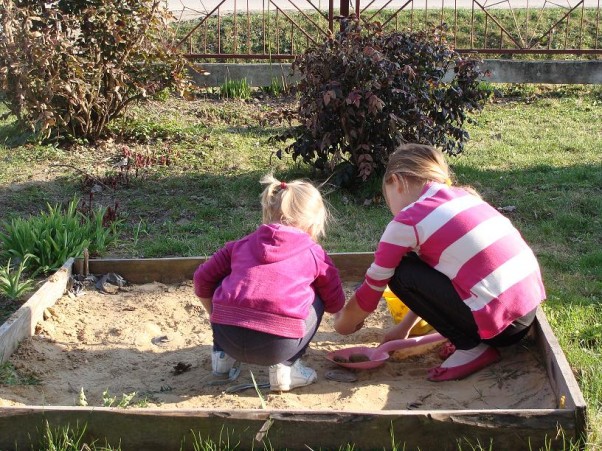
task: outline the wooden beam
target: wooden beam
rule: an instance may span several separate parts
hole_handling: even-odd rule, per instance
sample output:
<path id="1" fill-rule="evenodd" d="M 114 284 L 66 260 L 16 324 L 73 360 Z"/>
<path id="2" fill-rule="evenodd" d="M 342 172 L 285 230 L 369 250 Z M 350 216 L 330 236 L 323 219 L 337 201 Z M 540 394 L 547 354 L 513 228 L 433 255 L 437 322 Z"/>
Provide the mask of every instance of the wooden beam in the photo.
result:
<path id="1" fill-rule="evenodd" d="M 89 272 L 93 274 L 105 274 L 111 272 L 117 273 L 130 283 L 137 284 L 154 282 L 171 283 L 177 283 L 187 280 L 191 280 L 196 268 L 208 258 L 206 257 L 176 257 L 170 258 L 124 259 L 89 259 Z M 334 253 L 330 255 L 334 263 L 338 268 L 343 281 L 361 281 L 373 258 L 373 252 L 363 253 Z M 83 259 L 77 259 L 74 266 L 74 273 L 83 274 Z"/>
<path id="2" fill-rule="evenodd" d="M 171 283 L 178 283 L 187 280 L 191 280 L 195 270 L 202 263 L 206 260 L 206 257 L 175 257 L 173 258 L 122 259 L 93 259 L 89 260 L 89 272 L 92 274 L 106 274 L 110 272 L 116 273 L 123 277 L 128 283 L 137 284 L 154 282 Z M 75 261 L 74 272 L 78 274 L 83 274 L 83 260 L 79 259 Z"/>
<path id="3" fill-rule="evenodd" d="M 0 363 L 4 363 L 14 351 L 21 340 L 34 334 L 36 325 L 42 318 L 44 310 L 53 305 L 64 293 L 71 273 L 74 260 L 71 258 L 36 291 L 31 298 L 9 317 L 7 321 L 0 325 Z"/>
<path id="4" fill-rule="evenodd" d="M 584 446 L 587 437 L 586 418 L 586 403 L 570 366 L 550 326 L 542 309 L 538 308 L 535 325 L 537 330 L 538 343 L 544 359 L 549 380 L 558 401 L 558 407 L 573 411 L 575 416 L 576 433 L 575 437 L 581 440 L 582 447 Z"/>
<path id="5" fill-rule="evenodd" d="M 50 427 L 86 425 L 87 438 L 105 439 L 114 446 L 120 442 L 122 449 L 143 449 L 147 451 L 171 449 L 192 450 L 192 433 L 204 440 L 210 439 L 218 444 L 239 443 L 240 449 L 263 448 L 263 444 L 255 441 L 256 435 L 264 425 L 271 424 L 262 442 L 272 449 L 306 450 L 311 449 L 339 449 L 347 443 L 353 444 L 355 449 L 389 449 L 393 440 L 401 448 L 410 449 L 457 450 L 460 443 L 463 449 L 480 445 L 488 447 L 491 442 L 495 450 L 542 449 L 559 449 L 562 445 L 562 438 L 557 435 L 559 427 L 571 432 L 574 427 L 574 417 L 569 410 L 553 409 L 505 410 L 407 410 L 354 412 L 318 410 L 308 411 L 249 410 L 165 409 L 64 407 L 34 407 L 9 407 L 0 409 L 0 430 L 12 432 L 0 435 L 0 449 L 13 449 L 18 442 L 20 448 L 27 448 L 30 442 L 39 438 L 43 432 L 44 422 L 48 421 Z"/>

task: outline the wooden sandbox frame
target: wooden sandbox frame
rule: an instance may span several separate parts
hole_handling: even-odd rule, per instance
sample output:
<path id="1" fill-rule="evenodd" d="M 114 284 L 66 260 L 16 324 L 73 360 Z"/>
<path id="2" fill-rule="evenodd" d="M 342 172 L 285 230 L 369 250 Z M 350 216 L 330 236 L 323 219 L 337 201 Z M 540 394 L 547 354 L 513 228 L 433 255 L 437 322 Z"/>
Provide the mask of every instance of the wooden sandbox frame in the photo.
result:
<path id="1" fill-rule="evenodd" d="M 337 449 L 348 443 L 354 444 L 354 449 L 391 449 L 393 440 L 399 449 L 457 450 L 459 442 L 464 450 L 480 444 L 488 450 L 491 443 L 496 450 L 544 449 L 562 449 L 567 440 L 580 441 L 582 448 L 586 435 L 586 404 L 572 371 L 541 308 L 537 314 L 535 329 L 537 345 L 541 352 L 557 405 L 556 409 L 405 410 L 367 411 L 244 409 L 220 410 L 208 409 L 107 408 L 103 407 L 49 406 L 0 407 L 0 449 L 27 449 L 31 443 L 38 443 L 46 420 L 51 427 L 86 425 L 86 436 L 113 445 L 120 443 L 123 450 L 167 450 L 192 449 L 192 434 L 222 444 L 226 438 L 241 449 L 264 449 L 263 440 L 268 449 Z M 72 273 L 105 274 L 111 272 L 117 273 L 133 284 L 156 282 L 171 284 L 191 280 L 195 269 L 204 261 L 204 257 L 181 258 L 69 260 L 16 312 L 0 328 L 0 363 L 6 361 L 22 339 L 34 334 L 36 323 L 42 319 L 44 309 L 50 307 L 65 293 Z M 330 255 L 339 270 L 343 281 L 361 281 L 373 257 L 373 253 L 341 253 Z"/>

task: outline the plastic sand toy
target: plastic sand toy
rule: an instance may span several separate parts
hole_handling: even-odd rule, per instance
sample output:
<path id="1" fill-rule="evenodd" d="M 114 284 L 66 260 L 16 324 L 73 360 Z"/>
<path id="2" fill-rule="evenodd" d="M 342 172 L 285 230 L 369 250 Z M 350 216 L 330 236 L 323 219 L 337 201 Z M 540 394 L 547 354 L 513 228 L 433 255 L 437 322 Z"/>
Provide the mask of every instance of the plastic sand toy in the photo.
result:
<path id="1" fill-rule="evenodd" d="M 409 308 L 387 287 L 384 292 L 383 295 L 387 303 L 388 308 L 392 316 L 395 323 L 398 324 L 409 311 Z M 432 331 L 434 329 L 425 320 L 421 320 L 410 330 L 410 336 L 417 336 L 426 334 Z"/>

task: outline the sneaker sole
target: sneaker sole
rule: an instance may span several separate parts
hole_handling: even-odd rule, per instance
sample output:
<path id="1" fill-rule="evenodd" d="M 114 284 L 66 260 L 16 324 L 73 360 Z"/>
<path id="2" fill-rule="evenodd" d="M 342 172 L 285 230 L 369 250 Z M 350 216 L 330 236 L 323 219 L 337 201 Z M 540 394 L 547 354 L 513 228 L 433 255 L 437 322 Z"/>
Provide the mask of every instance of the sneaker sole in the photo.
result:
<path id="1" fill-rule="evenodd" d="M 307 386 L 312 384 L 317 381 L 317 378 L 314 379 L 304 384 L 301 384 L 289 386 L 282 386 L 272 387 L 270 384 L 270 390 L 273 391 L 286 392 L 296 388 Z"/>

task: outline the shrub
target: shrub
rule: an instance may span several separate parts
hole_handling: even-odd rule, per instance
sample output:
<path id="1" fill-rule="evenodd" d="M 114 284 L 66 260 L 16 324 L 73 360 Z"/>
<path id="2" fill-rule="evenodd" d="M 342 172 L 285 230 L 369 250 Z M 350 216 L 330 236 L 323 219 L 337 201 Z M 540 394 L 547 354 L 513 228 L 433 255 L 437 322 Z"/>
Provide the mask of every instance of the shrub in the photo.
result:
<path id="1" fill-rule="evenodd" d="M 169 46 L 171 35 L 166 11 L 159 0 L 65 0 L 46 2 L 35 0 L 0 0 L 0 28 L 3 36 L 0 42 L 0 89 L 4 91 L 9 108 L 19 121 L 44 137 L 95 140 L 106 134 L 108 124 L 114 119 L 121 116 L 132 102 L 157 94 L 170 87 L 181 88 L 184 82 L 184 59 Z"/>
<path id="2" fill-rule="evenodd" d="M 411 142 L 426 143 L 440 147 L 449 154 L 461 153 L 468 134 L 462 125 L 469 120 L 467 113 L 481 108 L 487 95 L 479 86 L 478 61 L 462 57 L 446 45 L 443 31 L 438 28 L 431 33 L 382 32 L 378 23 L 361 25 L 353 18 L 346 23 L 346 30 L 322 44 L 311 48 L 297 58 L 292 65 L 302 76 L 298 86 L 300 94 L 299 111 L 300 126 L 281 136 L 281 139 L 295 138 L 294 142 L 285 149 L 295 160 L 299 158 L 321 170 L 335 173 L 331 181 L 341 184 L 354 180 L 356 175 L 365 181 L 385 168 L 388 156 L 400 143 Z M 443 80 L 449 69 L 453 69 L 452 80 Z"/>
<path id="3" fill-rule="evenodd" d="M 68 258 L 82 256 L 84 249 L 88 248 L 91 255 L 97 255 L 108 247 L 115 240 L 118 221 L 111 221 L 110 225 L 106 219 L 108 215 L 114 216 L 114 211 L 106 208 L 99 208 L 84 214 L 78 210 L 78 199 L 73 199 L 64 211 L 61 207 L 48 205 L 48 211 L 27 219 L 17 218 L 3 224 L 4 233 L 0 233 L 0 243 L 2 250 L 1 258 L 14 258 L 25 261 L 27 255 L 32 254 L 27 263 L 27 269 L 36 272 L 48 273 L 61 267 Z"/>

